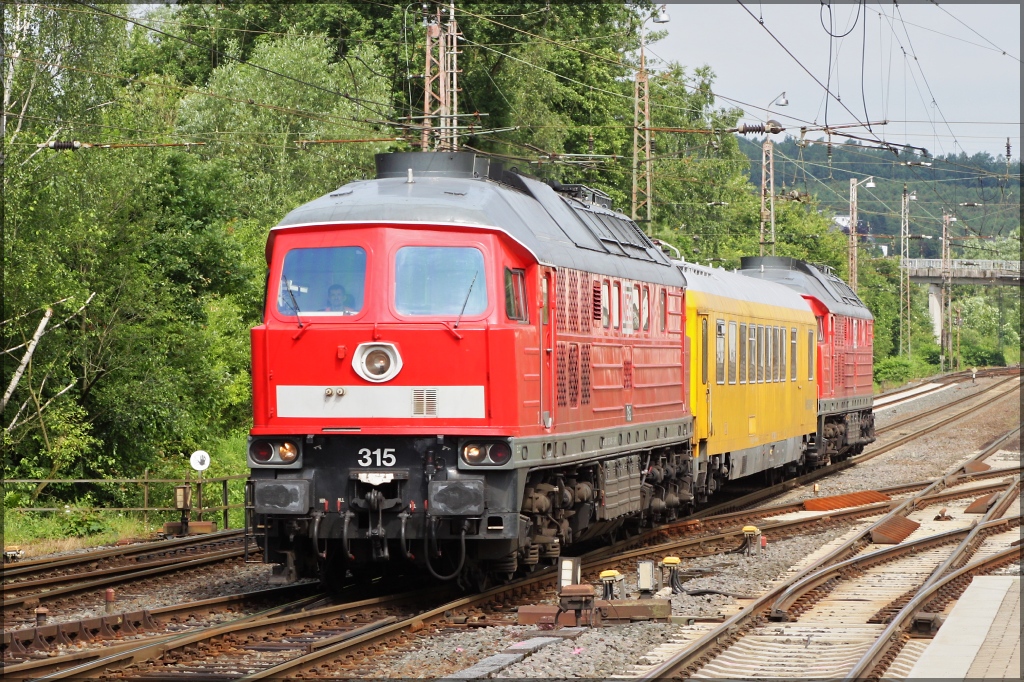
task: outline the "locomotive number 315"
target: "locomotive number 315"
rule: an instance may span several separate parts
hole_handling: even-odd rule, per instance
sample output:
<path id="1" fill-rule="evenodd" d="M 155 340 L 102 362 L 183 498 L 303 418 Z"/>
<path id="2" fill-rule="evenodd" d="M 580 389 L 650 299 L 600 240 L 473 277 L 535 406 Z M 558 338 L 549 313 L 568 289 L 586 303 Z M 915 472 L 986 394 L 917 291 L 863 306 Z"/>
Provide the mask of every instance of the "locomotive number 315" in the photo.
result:
<path id="1" fill-rule="evenodd" d="M 358 463 L 361 466 L 384 466 L 389 467 L 396 465 L 395 448 L 380 448 L 373 450 L 367 448 L 363 448 L 358 451 L 359 456 Z"/>

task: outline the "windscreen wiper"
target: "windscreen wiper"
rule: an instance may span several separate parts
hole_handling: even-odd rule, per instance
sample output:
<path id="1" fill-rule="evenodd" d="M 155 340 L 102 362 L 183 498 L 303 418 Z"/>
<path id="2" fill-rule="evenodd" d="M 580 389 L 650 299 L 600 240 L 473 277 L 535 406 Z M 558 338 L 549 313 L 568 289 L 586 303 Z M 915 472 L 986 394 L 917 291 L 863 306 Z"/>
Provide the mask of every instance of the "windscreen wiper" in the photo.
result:
<path id="1" fill-rule="evenodd" d="M 477 278 L 479 274 L 479 271 L 475 271 L 474 276 L 470 284 L 463 304 L 457 319 L 454 324 L 454 328 L 458 328 L 461 318 L 467 305 L 474 285 Z"/>
<path id="2" fill-rule="evenodd" d="M 302 321 L 300 317 L 300 310 L 295 296 L 294 295 L 290 281 L 286 281 L 286 290 L 288 293 L 295 311 L 296 317 L 298 322 L 298 326 L 300 329 L 304 326 Z"/>

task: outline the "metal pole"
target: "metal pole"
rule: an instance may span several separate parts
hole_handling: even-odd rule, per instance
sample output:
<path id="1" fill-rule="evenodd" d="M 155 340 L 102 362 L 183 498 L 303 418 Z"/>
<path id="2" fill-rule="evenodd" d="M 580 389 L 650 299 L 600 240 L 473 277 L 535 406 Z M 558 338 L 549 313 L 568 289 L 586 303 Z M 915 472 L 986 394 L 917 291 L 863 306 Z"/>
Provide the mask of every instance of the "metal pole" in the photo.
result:
<path id="1" fill-rule="evenodd" d="M 857 179 L 850 178 L 850 217 L 848 251 L 849 284 L 855 294 L 857 290 Z"/>
<path id="2" fill-rule="evenodd" d="M 904 184 L 901 207 L 900 294 L 901 301 L 900 306 L 900 313 L 899 354 L 910 358 L 910 348 L 911 324 L 909 270 L 907 266 L 909 234 L 909 197 L 906 184 Z"/>
<path id="3" fill-rule="evenodd" d="M 224 508 L 223 511 L 223 529 L 226 530 L 229 528 L 229 509 L 228 511 L 229 500 L 228 481 L 226 477 L 222 482 L 222 504 Z"/>
<path id="4" fill-rule="evenodd" d="M 149 475 L 149 470 L 147 467 L 144 471 L 144 482 L 143 486 L 144 490 L 144 499 L 143 503 L 144 511 L 144 524 L 148 533 L 149 525 L 149 485 L 148 481 Z"/>
<path id="5" fill-rule="evenodd" d="M 767 154 L 769 184 L 769 202 L 770 222 L 771 252 L 774 257 L 775 254 L 775 244 L 776 240 L 775 225 L 775 207 L 774 174 L 773 143 L 767 137 L 765 143 Z"/>

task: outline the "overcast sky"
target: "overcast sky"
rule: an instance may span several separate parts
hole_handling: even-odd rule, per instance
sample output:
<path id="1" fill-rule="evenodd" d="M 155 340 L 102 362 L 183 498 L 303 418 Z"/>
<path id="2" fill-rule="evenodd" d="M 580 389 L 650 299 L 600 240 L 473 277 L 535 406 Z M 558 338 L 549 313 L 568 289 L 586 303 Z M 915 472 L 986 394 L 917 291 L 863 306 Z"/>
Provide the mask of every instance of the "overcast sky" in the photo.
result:
<path id="1" fill-rule="evenodd" d="M 869 3 L 858 18 L 857 4 L 832 4 L 832 33 L 839 37 L 831 39 L 832 68 L 830 88 L 843 102 L 828 101 L 827 121 L 830 125 L 889 119 L 890 123 L 874 132 L 887 141 L 927 148 L 931 154 L 988 152 L 994 156 L 1005 153 L 1006 137 L 1010 138 L 1012 158 L 1021 158 L 1020 4 L 915 4 Z M 650 46 L 649 58 L 677 61 L 689 69 L 707 64 L 716 72 L 715 93 L 750 105 L 746 106 L 719 99 L 720 106 L 740 106 L 748 113 L 741 121 L 756 122 L 764 117 L 764 109 L 784 91 L 789 103 L 786 107 L 771 106 L 771 117 L 790 127 L 826 122 L 825 91 L 800 64 L 824 85 L 829 79 L 830 38 L 822 23 L 829 26 L 829 10 L 818 3 L 785 4 L 721 2 L 716 5 L 679 2 L 668 4 L 669 24 L 647 23 L 649 29 L 667 30 L 668 36 Z M 863 99 L 861 83 L 863 56 Z"/>

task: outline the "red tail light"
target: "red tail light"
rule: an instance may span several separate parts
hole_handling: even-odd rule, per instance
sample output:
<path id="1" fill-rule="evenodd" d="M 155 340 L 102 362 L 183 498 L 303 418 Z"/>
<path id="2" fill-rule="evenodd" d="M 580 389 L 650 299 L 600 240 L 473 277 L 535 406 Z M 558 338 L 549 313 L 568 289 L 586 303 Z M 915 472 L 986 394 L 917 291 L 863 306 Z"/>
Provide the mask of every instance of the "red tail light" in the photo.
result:
<path id="1" fill-rule="evenodd" d="M 269 462 L 273 455 L 274 449 L 271 443 L 267 441 L 254 441 L 250 448 L 250 455 L 254 461 L 261 462 Z"/>
<path id="2" fill-rule="evenodd" d="M 508 444 L 504 443 L 496 443 L 490 446 L 488 456 L 492 463 L 496 465 L 503 465 L 511 459 L 511 450 Z"/>

